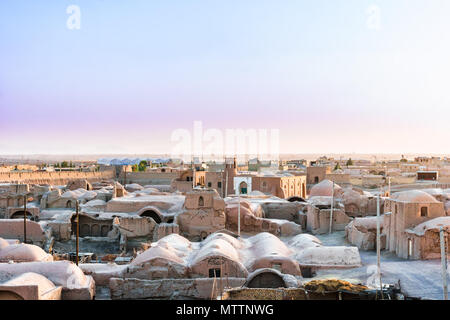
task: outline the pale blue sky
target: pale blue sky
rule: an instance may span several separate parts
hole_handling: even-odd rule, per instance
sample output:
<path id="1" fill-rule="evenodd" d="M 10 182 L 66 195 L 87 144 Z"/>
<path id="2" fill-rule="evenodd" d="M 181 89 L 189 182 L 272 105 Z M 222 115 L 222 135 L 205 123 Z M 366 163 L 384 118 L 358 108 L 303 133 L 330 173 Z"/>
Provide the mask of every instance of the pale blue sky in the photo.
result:
<path id="1" fill-rule="evenodd" d="M 275 1 L 256 0 L 224 1 L 203 0 L 157 1 L 81 0 L 63 1 L 1 0 L 0 5 L 0 154 L 19 153 L 81 153 L 108 152 L 157 153 L 170 151 L 170 133 L 177 128 L 192 129 L 193 120 L 201 120 L 206 128 L 279 128 L 281 152 L 391 152 L 395 153 L 422 152 L 448 153 L 450 106 L 449 82 L 450 66 L 450 2 L 446 0 L 399 0 L 367 1 L 363 0 Z M 73 3 L 81 8 L 81 30 L 68 30 L 66 7 Z M 377 5 L 380 9 L 381 30 L 371 30 L 367 25 L 367 7 Z"/>

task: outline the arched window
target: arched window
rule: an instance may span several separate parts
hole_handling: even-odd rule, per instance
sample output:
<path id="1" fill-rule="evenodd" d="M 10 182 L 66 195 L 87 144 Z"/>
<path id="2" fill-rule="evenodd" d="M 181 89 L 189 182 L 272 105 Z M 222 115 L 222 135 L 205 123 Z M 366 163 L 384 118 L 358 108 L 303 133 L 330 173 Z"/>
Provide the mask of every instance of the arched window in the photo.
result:
<path id="1" fill-rule="evenodd" d="M 204 205 L 204 198 L 201 196 L 200 195 L 198 203 L 199 207 L 203 207 Z"/>
<path id="2" fill-rule="evenodd" d="M 150 209 L 145 211 L 140 214 L 141 217 L 149 217 L 151 218 L 158 224 L 162 222 L 161 218 L 155 211 Z"/>
<path id="3" fill-rule="evenodd" d="M 421 207 L 421 217 L 427 217 L 428 215 L 428 207 Z"/>
<path id="4" fill-rule="evenodd" d="M 241 182 L 239 186 L 240 192 L 242 194 L 247 194 L 247 183 L 243 181 L 244 182 Z"/>
<path id="5" fill-rule="evenodd" d="M 314 183 L 318 183 L 319 182 L 319 178 L 317 175 L 314 179 Z"/>

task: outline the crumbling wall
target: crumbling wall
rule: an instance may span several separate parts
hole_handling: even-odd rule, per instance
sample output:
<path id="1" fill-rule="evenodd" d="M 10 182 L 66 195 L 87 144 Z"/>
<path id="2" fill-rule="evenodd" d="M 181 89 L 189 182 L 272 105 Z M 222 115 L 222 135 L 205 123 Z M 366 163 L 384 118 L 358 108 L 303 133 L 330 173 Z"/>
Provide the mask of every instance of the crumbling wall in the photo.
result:
<path id="1" fill-rule="evenodd" d="M 307 212 L 307 230 L 315 234 L 321 234 L 329 232 L 330 224 L 331 209 L 321 209 L 317 207 L 310 205 Z M 332 231 L 343 231 L 347 225 L 352 219 L 345 214 L 343 209 L 333 209 L 333 216 Z"/>
<path id="2" fill-rule="evenodd" d="M 146 217 L 133 216 L 133 217 L 118 217 L 119 224 L 118 224 L 121 234 L 126 235 L 127 238 L 143 237 L 148 236 L 152 236 L 155 229 L 156 223 L 152 218 Z"/>
<path id="3" fill-rule="evenodd" d="M 162 238 L 170 234 L 179 234 L 180 230 L 179 229 L 179 225 L 175 223 L 161 223 L 156 226 L 156 228 L 154 234 L 154 241 L 157 241 Z"/>
<path id="4" fill-rule="evenodd" d="M 96 181 L 100 181 L 106 179 L 114 179 L 114 170 L 106 170 L 108 171 L 94 172 L 81 172 L 77 171 L 55 172 L 22 172 L 4 173 L 0 173 L 0 183 L 16 183 L 18 182 L 23 183 L 44 184 L 59 185 L 63 185 L 67 184 L 70 180 L 79 179 L 85 179 L 91 182 Z"/>
<path id="5" fill-rule="evenodd" d="M 167 279 L 153 280 L 131 279 L 111 278 L 109 285 L 111 294 L 111 299 L 115 300 L 126 299 L 211 299 L 215 299 L 221 292 L 221 288 L 228 287 L 241 287 L 245 282 L 246 278 L 212 278 L 190 279 Z"/>

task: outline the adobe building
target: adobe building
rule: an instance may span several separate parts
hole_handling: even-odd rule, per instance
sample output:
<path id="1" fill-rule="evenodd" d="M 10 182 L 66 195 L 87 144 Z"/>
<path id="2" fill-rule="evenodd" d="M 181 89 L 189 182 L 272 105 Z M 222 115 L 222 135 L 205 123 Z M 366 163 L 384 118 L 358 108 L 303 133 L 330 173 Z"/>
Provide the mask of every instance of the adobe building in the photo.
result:
<path id="1" fill-rule="evenodd" d="M 53 282 L 41 275 L 33 272 L 27 272 L 19 275 L 16 275 L 12 278 L 3 282 L 0 281 L 0 300 L 61 300 L 62 294 L 62 286 L 55 286 Z"/>
<path id="2" fill-rule="evenodd" d="M 384 217 L 382 214 L 379 218 L 375 216 L 369 217 L 360 217 L 356 218 L 349 223 L 345 228 L 346 236 L 348 241 L 362 250 L 376 250 L 376 243 L 377 221 L 378 219 L 380 222 L 380 239 L 381 249 L 385 249 L 386 245 L 386 235 L 383 231 L 383 225 Z"/>
<path id="3" fill-rule="evenodd" d="M 309 195 L 307 209 L 307 227 L 306 229 L 314 234 L 321 234 L 329 232 L 330 226 L 330 219 L 333 218 L 332 227 L 332 231 L 343 231 L 351 219 L 345 212 L 345 207 L 342 199 L 344 192 L 340 186 L 328 180 L 324 180 L 312 187 Z"/>
<path id="4" fill-rule="evenodd" d="M 376 215 L 377 205 L 377 197 L 357 187 L 349 187 L 343 188 L 335 182 L 334 185 L 334 197 L 339 199 L 344 206 L 344 212 L 350 217 L 360 217 L 372 215 Z M 317 197 L 331 197 L 333 194 L 333 182 L 327 179 L 325 179 L 311 188 L 309 196 L 310 199 Z M 382 197 L 380 201 L 381 212 L 383 213 L 384 198 Z"/>
<path id="5" fill-rule="evenodd" d="M 316 184 L 320 182 L 325 179 L 327 174 L 331 174 L 331 168 L 327 166 L 308 166 L 306 172 L 307 172 L 306 181 L 308 185 L 311 185 Z"/>
<path id="6" fill-rule="evenodd" d="M 430 259 L 441 259 L 440 238 L 440 228 L 443 228 L 444 232 L 444 240 L 447 245 L 450 243 L 450 217 L 446 216 L 432 219 L 422 223 L 413 228 L 405 230 L 408 243 L 408 259 L 415 259 L 425 260 Z"/>
<path id="7" fill-rule="evenodd" d="M 411 190 L 392 194 L 391 198 L 385 200 L 385 211 L 383 228 L 386 235 L 386 249 L 395 253 L 400 257 L 406 259 L 418 257 L 421 254 L 415 253 L 414 242 L 410 232 L 407 232 L 407 229 L 413 229 L 417 226 L 435 218 L 446 216 L 443 203 L 438 201 L 428 193 L 420 190 Z"/>
<path id="8" fill-rule="evenodd" d="M 0 217 L 7 218 L 6 215 L 12 216 L 10 212 L 9 214 L 7 208 L 23 208 L 24 200 L 24 195 L 31 195 L 30 188 L 28 184 L 12 184 L 6 183 L 8 184 L 0 184 Z M 28 215 L 32 215 L 31 211 Z"/>
<path id="9" fill-rule="evenodd" d="M 437 171 L 417 171 L 417 175 L 416 177 L 417 181 L 438 181 L 439 177 L 439 172 Z"/>
<path id="10" fill-rule="evenodd" d="M 90 183 L 85 179 L 79 179 L 75 180 L 71 180 L 67 183 L 66 188 L 66 189 L 71 190 L 83 189 L 88 190 L 93 190 L 91 183 Z"/>
<path id="11" fill-rule="evenodd" d="M 256 203 L 252 203 L 248 198 L 241 199 L 240 204 L 235 196 L 234 198 L 227 198 L 226 205 L 226 229 L 234 232 L 238 232 L 238 218 L 240 212 L 240 231 L 243 232 L 255 233 L 266 232 L 279 236 L 292 236 L 302 232 L 302 228 L 300 224 L 282 218 L 278 219 L 265 218 L 266 215 L 262 206 Z M 298 220 L 293 217 L 292 219 Z M 298 211 L 296 213 L 298 216 Z"/>
<path id="12" fill-rule="evenodd" d="M 298 235 L 286 244 L 277 237 L 269 233 L 264 232 L 245 239 L 225 232 L 215 232 L 199 243 L 192 242 L 179 235 L 173 234 L 163 238 L 141 253 L 126 267 L 121 267 L 116 270 L 111 270 L 117 276 L 125 278 L 155 279 L 176 278 L 245 278 L 250 273 L 260 269 L 269 268 L 277 270 L 284 274 L 288 274 L 298 277 L 302 276 L 300 265 L 314 264 L 315 268 L 357 267 L 361 265 L 358 249 L 354 247 L 324 247 L 318 239 L 310 235 Z M 96 280 L 95 268 L 91 268 L 92 274 Z M 311 253 L 305 254 L 305 250 Z"/>
<path id="13" fill-rule="evenodd" d="M 17 239 L 24 242 L 24 224 L 23 220 L 19 219 L 0 219 L 0 237 L 4 239 Z M 27 242 L 41 246 L 47 241 L 48 237 L 46 231 L 42 226 L 42 225 L 34 221 L 27 220 L 26 222 Z"/>
<path id="14" fill-rule="evenodd" d="M 68 261 L 52 261 L 38 262 L 7 263 L 0 263 L 0 295 L 6 292 L 10 294 L 14 291 L 4 287 L 10 286 L 14 283 L 18 285 L 19 281 L 10 281 L 27 273 L 32 273 L 40 275 L 40 277 L 26 277 L 26 286 L 38 286 L 38 289 L 42 285 L 41 281 L 42 277 L 47 278 L 56 287 L 62 287 L 61 296 L 61 300 L 92 300 L 95 295 L 95 281 L 91 276 L 85 275 L 81 269 L 73 263 Z M 15 292 L 19 297 L 16 299 L 30 297 L 30 294 L 24 296 L 18 292 Z M 54 288 L 50 284 L 47 288 Z"/>
<path id="15" fill-rule="evenodd" d="M 196 170 L 190 169 L 184 170 L 177 178 L 172 180 L 170 187 L 171 192 L 179 191 L 185 193 L 192 191 L 194 187 L 203 187 L 213 189 L 215 189 L 219 194 L 223 198 L 230 194 L 234 193 L 233 179 L 237 174 L 237 168 L 236 159 L 231 160 L 229 158 L 225 163 L 224 169 L 219 171 Z"/>
<path id="16" fill-rule="evenodd" d="M 255 191 L 259 191 L 267 195 L 272 195 L 279 198 L 286 199 L 297 197 L 304 199 L 306 198 L 306 176 L 295 176 L 289 173 L 275 174 L 271 174 L 250 175 L 238 175 L 234 177 L 234 188 L 236 196 L 240 192 L 241 195 L 249 194 Z"/>
<path id="17" fill-rule="evenodd" d="M 352 187 L 343 189 L 342 199 L 343 199 L 345 213 L 351 217 L 359 217 L 372 216 L 376 215 L 377 211 L 377 197 L 368 192 L 356 187 Z M 381 213 L 385 212 L 384 211 L 384 197 L 380 197 L 380 205 Z"/>
<path id="18" fill-rule="evenodd" d="M 210 234 L 225 228 L 225 203 L 216 190 L 212 189 L 195 189 L 192 191 L 187 193 L 183 207 L 183 212 L 176 217 L 176 223 L 179 225 L 181 234 L 187 237 L 192 238 L 205 239 Z"/>
<path id="19" fill-rule="evenodd" d="M 287 199 L 293 197 L 300 197 L 304 199 L 306 196 L 306 177 L 303 175 L 293 175 L 289 173 L 269 173 L 239 174 L 237 165 L 236 158 L 231 159 L 227 159 L 223 170 L 214 172 L 203 170 L 195 171 L 191 169 L 184 172 L 178 178 L 173 180 L 171 184 L 171 192 L 179 191 L 183 193 L 189 192 L 195 187 L 202 187 L 214 189 L 224 198 L 229 195 L 237 194 L 240 189 L 241 194 L 246 194 L 255 191 L 260 191 L 265 194 L 270 194 L 280 198 Z"/>
<path id="20" fill-rule="evenodd" d="M 185 297 L 207 299 L 216 296 L 216 287 L 229 286 L 239 287 L 251 281 L 257 273 L 263 282 L 274 277 L 268 273 L 275 273 L 287 280 L 278 282 L 283 286 L 298 287 L 303 276 L 311 277 L 318 269 L 354 268 L 362 265 L 357 247 L 326 247 L 316 238 L 310 235 L 300 234 L 286 244 L 276 237 L 268 233 L 261 233 L 245 239 L 226 232 L 215 232 L 200 242 L 191 242 L 179 235 L 173 234 L 163 238 L 138 255 L 130 264 L 121 266 L 89 265 L 85 264 L 80 267 L 91 275 L 99 285 L 108 286 L 111 292 L 112 299 L 170 298 Z"/>
<path id="21" fill-rule="evenodd" d="M 314 234 L 321 234 L 328 233 L 330 229 L 330 220 L 332 217 L 331 231 L 343 231 L 347 225 L 351 221 L 350 217 L 346 215 L 342 201 L 337 198 L 328 197 L 324 196 L 325 197 L 313 197 L 308 200 L 306 226 L 306 230 Z M 331 208 L 334 201 L 333 210 Z"/>

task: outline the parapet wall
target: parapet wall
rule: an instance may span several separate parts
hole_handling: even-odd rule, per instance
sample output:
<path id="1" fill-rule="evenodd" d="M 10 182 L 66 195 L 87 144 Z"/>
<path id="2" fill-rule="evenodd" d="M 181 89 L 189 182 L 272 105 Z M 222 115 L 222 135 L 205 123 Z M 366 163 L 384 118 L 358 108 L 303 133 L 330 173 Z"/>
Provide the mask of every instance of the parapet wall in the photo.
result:
<path id="1" fill-rule="evenodd" d="M 180 176 L 180 172 L 127 172 L 126 175 L 123 173 L 121 173 L 120 178 L 121 183 L 131 184 L 132 183 L 136 183 L 142 185 L 142 186 L 147 185 L 171 185 L 172 181 Z"/>
<path id="2" fill-rule="evenodd" d="M 94 172 L 80 172 L 76 171 L 56 172 L 30 172 L 4 173 L 0 173 L 0 183 L 20 183 L 43 184 L 63 185 L 67 184 L 71 180 L 81 179 L 85 179 L 90 182 L 94 182 L 103 180 L 108 179 L 113 179 L 115 178 L 113 169 L 108 171 Z"/>

